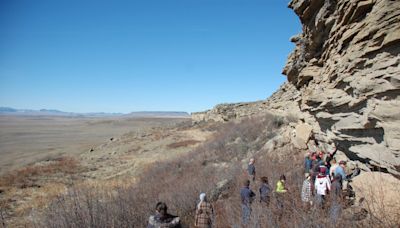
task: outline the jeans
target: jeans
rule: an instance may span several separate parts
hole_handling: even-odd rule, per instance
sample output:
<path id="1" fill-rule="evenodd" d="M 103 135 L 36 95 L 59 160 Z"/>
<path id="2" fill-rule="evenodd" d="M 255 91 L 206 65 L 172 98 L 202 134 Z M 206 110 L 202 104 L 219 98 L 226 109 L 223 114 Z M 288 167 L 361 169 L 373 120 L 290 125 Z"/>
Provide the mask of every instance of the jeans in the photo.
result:
<path id="1" fill-rule="evenodd" d="M 341 214 L 342 209 L 340 204 L 336 202 L 333 202 L 330 209 L 329 214 L 331 220 L 333 224 L 336 224 Z"/>
<path id="2" fill-rule="evenodd" d="M 325 197 L 324 195 L 316 194 L 316 205 L 322 208 L 324 205 Z"/>
<path id="3" fill-rule="evenodd" d="M 250 219 L 251 209 L 249 205 L 246 205 L 242 204 L 242 223 L 243 225 L 247 225 Z"/>

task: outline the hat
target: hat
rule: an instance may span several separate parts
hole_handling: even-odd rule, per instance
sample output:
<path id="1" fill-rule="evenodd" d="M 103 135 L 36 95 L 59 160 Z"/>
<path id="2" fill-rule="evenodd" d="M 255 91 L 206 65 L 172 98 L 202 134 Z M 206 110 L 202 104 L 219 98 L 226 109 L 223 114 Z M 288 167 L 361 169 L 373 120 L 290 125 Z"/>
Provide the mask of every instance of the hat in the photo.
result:
<path id="1" fill-rule="evenodd" d="M 198 205 L 197 206 L 197 207 L 200 211 L 201 208 L 201 204 L 206 200 L 206 194 L 205 193 L 201 193 L 199 196 L 200 201 Z"/>
<path id="2" fill-rule="evenodd" d="M 206 194 L 205 193 L 201 193 L 199 196 L 200 201 L 204 201 L 206 197 Z"/>

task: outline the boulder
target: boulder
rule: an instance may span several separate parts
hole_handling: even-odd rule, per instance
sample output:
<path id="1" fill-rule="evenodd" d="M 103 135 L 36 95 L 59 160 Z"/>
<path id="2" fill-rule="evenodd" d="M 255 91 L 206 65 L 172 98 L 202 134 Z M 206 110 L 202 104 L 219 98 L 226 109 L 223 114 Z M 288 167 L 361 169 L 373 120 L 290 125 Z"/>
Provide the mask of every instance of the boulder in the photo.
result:
<path id="1" fill-rule="evenodd" d="M 231 186 L 232 188 L 233 182 L 233 181 L 229 179 L 225 179 L 223 180 L 222 180 L 216 184 L 215 188 L 211 191 L 210 198 L 211 201 L 216 201 L 220 198 L 226 196 L 224 195 Z"/>
<path id="2" fill-rule="evenodd" d="M 272 140 L 267 141 L 267 143 L 265 143 L 261 150 L 267 152 L 267 153 L 272 151 L 274 150 L 276 145 L 274 140 L 270 139 Z"/>
<path id="3" fill-rule="evenodd" d="M 312 134 L 313 129 L 311 125 L 302 123 L 303 124 L 298 124 L 295 128 L 294 133 L 292 137 L 292 142 L 295 147 L 299 149 L 307 149 L 307 143 L 309 140 Z"/>
<path id="4" fill-rule="evenodd" d="M 273 138 L 267 141 L 267 143 L 265 143 L 261 150 L 266 152 L 270 152 L 279 147 L 282 147 L 288 143 L 289 143 L 289 141 L 286 137 L 281 135 L 278 135 Z"/>
<path id="5" fill-rule="evenodd" d="M 365 201 L 362 205 L 365 209 L 382 221 L 383 221 L 387 224 L 400 224 L 400 219 L 399 215 L 400 209 L 400 199 L 399 195 L 400 189 L 400 180 L 396 178 L 389 174 L 378 172 L 363 172 L 358 176 L 353 179 L 352 186 L 356 193 L 356 197 L 359 199 L 365 199 Z"/>
<path id="6" fill-rule="evenodd" d="M 346 156 L 346 154 L 341 151 L 337 151 L 335 155 L 335 158 L 338 163 L 341 161 L 346 161 L 347 163 L 350 159 Z"/>

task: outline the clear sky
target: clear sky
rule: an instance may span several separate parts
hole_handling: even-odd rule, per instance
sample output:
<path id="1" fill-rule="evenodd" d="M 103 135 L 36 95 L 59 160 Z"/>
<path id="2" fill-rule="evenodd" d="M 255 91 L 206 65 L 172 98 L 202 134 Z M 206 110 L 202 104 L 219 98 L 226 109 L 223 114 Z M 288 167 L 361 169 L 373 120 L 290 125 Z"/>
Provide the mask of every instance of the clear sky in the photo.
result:
<path id="1" fill-rule="evenodd" d="M 301 31 L 299 20 L 293 12 L 287 8 L 288 0 L 33 0 L 0 0 L 0 106 L 33 109 L 45 108 L 76 112 L 121 112 L 125 113 L 133 111 L 185 111 L 190 112 L 207 110 L 219 103 L 250 101 L 265 99 L 275 91 L 286 79 L 281 73 L 287 57 L 295 46 L 288 39 Z"/>

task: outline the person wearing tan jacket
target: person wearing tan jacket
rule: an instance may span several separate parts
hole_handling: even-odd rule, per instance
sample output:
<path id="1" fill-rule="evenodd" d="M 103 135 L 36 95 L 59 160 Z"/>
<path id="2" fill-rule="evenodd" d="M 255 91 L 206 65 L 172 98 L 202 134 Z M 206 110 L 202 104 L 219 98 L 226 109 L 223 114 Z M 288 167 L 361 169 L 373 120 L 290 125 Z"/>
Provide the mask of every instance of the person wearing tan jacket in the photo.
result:
<path id="1" fill-rule="evenodd" d="M 204 228 L 211 228 L 213 225 L 214 212 L 212 204 L 207 201 L 206 195 L 205 193 L 201 193 L 199 199 L 200 197 L 200 203 L 197 205 L 195 217 L 195 227 Z"/>

